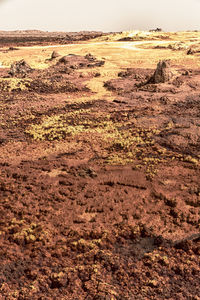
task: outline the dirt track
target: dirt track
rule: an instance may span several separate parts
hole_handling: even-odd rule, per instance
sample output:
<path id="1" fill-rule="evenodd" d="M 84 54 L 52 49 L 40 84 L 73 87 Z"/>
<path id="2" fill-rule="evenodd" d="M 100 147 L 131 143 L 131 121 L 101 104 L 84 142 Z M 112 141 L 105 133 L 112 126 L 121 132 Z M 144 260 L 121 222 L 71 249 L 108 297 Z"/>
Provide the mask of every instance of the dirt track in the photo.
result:
<path id="1" fill-rule="evenodd" d="M 35 69 L 26 74 L 16 74 L 11 78 L 8 67 L 0 69 L 0 167 L 0 197 L 1 201 L 0 236 L 0 294 L 3 299 L 111 299 L 178 299 L 200 299 L 200 282 L 199 253 L 200 235 L 199 231 L 200 175 L 200 129 L 200 62 L 198 54 L 188 56 L 185 50 L 153 49 L 144 45 L 145 51 L 118 48 L 118 44 L 109 41 L 103 46 L 98 42 L 70 46 L 70 52 L 59 45 L 54 48 L 21 48 L 15 51 L 0 53 L 0 59 L 7 67 L 13 62 L 23 58 Z M 172 81 L 156 84 L 146 84 L 154 71 L 158 60 L 171 58 Z M 55 49 L 62 55 L 51 61 L 50 53 Z M 63 54 L 68 55 L 63 61 L 59 61 Z M 93 55 L 85 56 L 89 51 Z"/>

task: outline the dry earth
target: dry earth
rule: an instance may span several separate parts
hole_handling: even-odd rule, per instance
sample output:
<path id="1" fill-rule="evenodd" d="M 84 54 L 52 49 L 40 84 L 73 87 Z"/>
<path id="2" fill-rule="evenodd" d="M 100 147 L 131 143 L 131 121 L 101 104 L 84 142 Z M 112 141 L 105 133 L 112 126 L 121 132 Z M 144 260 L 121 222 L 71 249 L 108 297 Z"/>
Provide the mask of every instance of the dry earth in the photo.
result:
<path id="1" fill-rule="evenodd" d="M 0 299 L 11 300 L 85 299 L 130 300 L 168 299 L 175 300 L 187 299 L 200 300 L 200 270 L 199 261 L 200 229 L 199 225 L 200 207 L 200 32 L 170 33 L 150 33 L 129 32 L 104 36 L 86 42 L 64 45 L 41 45 L 41 40 L 38 46 L 13 48 L 13 43 L 0 49 L 0 157 Z M 164 72 L 165 82 L 158 82 L 160 71 L 154 73 L 159 60 L 170 60 Z M 55 58 L 51 58 L 52 51 L 56 51 Z"/>

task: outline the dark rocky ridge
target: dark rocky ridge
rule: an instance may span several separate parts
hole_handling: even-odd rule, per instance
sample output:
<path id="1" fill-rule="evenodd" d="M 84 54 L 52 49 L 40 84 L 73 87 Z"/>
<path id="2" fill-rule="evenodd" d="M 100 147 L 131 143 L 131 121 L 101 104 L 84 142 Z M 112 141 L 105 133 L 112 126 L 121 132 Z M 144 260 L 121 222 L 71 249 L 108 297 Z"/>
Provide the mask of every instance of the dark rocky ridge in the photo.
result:
<path id="1" fill-rule="evenodd" d="M 22 45 L 47 44 L 52 43 L 67 44 L 72 42 L 85 41 L 106 35 L 108 35 L 106 33 L 94 31 L 69 32 L 48 32 L 36 30 L 27 30 L 23 31 L 0 31 L 0 44 L 1 46 L 12 45 Z"/>

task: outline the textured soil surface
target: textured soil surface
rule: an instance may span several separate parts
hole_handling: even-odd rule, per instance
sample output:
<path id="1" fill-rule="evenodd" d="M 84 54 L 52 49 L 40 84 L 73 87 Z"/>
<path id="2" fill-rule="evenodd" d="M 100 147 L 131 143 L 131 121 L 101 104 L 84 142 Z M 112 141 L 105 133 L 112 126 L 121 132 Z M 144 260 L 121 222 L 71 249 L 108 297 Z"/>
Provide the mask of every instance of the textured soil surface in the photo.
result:
<path id="1" fill-rule="evenodd" d="M 0 264 L 0 299 L 11 300 L 85 299 L 128 300 L 170 299 L 175 300 L 187 299 L 200 300 L 200 229 L 199 224 L 200 208 L 200 57 L 198 53 L 187 55 L 186 50 L 181 48 L 175 53 L 173 49 L 159 48 L 145 45 L 143 49 L 128 50 L 126 43 L 108 42 L 95 44 L 91 42 L 66 48 L 55 46 L 55 50 L 62 54 L 52 59 L 50 54 L 54 49 L 23 47 L 8 56 L 3 47 L 0 57 L 6 67 L 0 69 Z M 152 83 L 151 79 L 154 74 L 159 59 L 170 59 L 170 79 L 162 83 Z M 27 61 L 10 67 L 15 62 L 27 57 Z"/>

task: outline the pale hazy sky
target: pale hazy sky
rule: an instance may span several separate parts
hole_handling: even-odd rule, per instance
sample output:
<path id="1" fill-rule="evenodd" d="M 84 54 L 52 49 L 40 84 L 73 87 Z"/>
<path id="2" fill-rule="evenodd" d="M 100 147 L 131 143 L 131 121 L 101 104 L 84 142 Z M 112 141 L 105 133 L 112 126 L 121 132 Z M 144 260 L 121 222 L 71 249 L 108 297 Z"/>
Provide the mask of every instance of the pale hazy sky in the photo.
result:
<path id="1" fill-rule="evenodd" d="M 73 31 L 88 30 L 111 31 L 118 31 L 138 29 L 144 30 L 159 27 L 166 31 L 187 30 L 200 30 L 200 0 L 110 0 L 58 0 L 54 1 L 50 0 L 0 0 L 0 30 L 38 29 L 52 31 Z"/>

